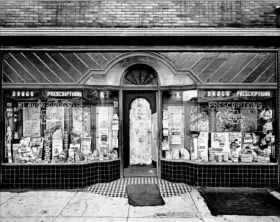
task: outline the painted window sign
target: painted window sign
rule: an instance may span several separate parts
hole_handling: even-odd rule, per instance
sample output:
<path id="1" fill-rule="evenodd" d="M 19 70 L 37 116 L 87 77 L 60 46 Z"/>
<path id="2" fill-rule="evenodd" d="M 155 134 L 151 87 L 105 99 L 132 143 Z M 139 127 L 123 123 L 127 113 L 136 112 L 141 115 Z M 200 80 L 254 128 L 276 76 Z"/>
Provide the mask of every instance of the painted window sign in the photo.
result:
<path id="1" fill-rule="evenodd" d="M 40 100 L 37 102 L 19 102 L 17 107 L 18 109 L 31 108 L 37 108 L 54 107 L 60 107 L 69 108 L 75 106 L 69 101 L 65 101 L 49 102 L 43 102 Z"/>
<path id="2" fill-rule="evenodd" d="M 236 101 L 232 101 L 230 102 L 209 102 L 208 104 L 208 108 L 213 109 L 234 109 L 238 108 L 249 109 L 253 109 L 257 108 L 258 109 L 262 109 L 262 102 L 248 102 L 250 101 L 243 102 L 239 101 L 235 102 Z"/>

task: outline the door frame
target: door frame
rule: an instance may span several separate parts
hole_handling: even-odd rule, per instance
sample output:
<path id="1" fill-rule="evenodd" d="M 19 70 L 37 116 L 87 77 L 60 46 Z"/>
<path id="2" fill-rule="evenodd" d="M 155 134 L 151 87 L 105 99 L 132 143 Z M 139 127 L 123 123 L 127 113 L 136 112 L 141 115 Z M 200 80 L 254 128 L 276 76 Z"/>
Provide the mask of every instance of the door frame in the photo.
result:
<path id="1" fill-rule="evenodd" d="M 155 109 L 158 114 L 158 128 L 157 139 L 158 137 L 157 144 L 158 148 L 157 167 L 157 177 L 161 178 L 160 177 L 161 173 L 160 169 L 161 163 L 160 165 L 161 154 L 160 149 L 161 151 L 161 142 L 160 144 L 161 138 L 161 120 L 160 122 L 161 118 L 162 115 L 160 111 L 162 106 L 161 101 L 161 91 L 156 87 L 151 88 L 149 87 L 141 88 L 137 87 L 133 89 L 120 89 L 119 92 L 119 129 L 120 127 L 119 136 L 120 136 L 119 140 L 119 144 L 120 150 L 119 149 L 120 165 L 120 178 L 124 178 L 124 122 L 123 124 L 124 118 L 123 120 L 124 110 L 123 104 L 124 94 L 126 93 L 138 91 L 143 92 L 147 91 L 155 93 L 155 103 L 156 109 Z"/>

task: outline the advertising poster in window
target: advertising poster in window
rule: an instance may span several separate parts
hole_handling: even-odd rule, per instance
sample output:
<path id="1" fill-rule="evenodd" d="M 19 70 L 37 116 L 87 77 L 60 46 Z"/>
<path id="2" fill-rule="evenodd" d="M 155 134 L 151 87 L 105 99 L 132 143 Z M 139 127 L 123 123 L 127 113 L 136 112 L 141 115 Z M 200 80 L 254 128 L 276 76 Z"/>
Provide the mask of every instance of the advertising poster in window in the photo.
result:
<path id="1" fill-rule="evenodd" d="M 24 108 L 23 111 L 23 136 L 25 137 L 36 136 L 40 136 L 40 127 L 41 123 L 40 116 L 40 109 L 38 108 Z"/>
<path id="2" fill-rule="evenodd" d="M 64 129 L 64 107 L 46 107 L 46 117 L 47 115 L 46 122 L 46 129 L 49 130 L 55 130 L 58 128 L 60 128 L 63 135 Z M 57 136 L 55 137 L 59 137 L 61 136 Z"/>
<path id="3" fill-rule="evenodd" d="M 240 124 L 241 116 L 238 110 L 232 109 L 218 109 L 216 113 L 216 130 L 219 132 L 233 132 L 240 131 Z"/>
<path id="4" fill-rule="evenodd" d="M 219 133 L 211 133 L 211 145 L 212 149 L 213 149 L 217 152 L 230 152 L 229 139 L 229 133 L 227 132 L 223 132 Z"/>
<path id="5" fill-rule="evenodd" d="M 90 107 L 83 107 L 85 108 L 77 107 L 73 107 L 72 112 L 73 110 L 73 128 L 72 132 L 75 134 L 80 136 L 81 137 L 89 137 L 91 132 L 90 127 L 91 122 L 90 121 Z"/>
<path id="6" fill-rule="evenodd" d="M 171 133 L 170 138 L 171 136 L 171 145 L 180 146 L 184 143 L 184 118 L 183 107 L 181 106 L 168 106 L 168 112 L 170 113 L 169 118 L 170 118 L 169 123 L 170 123 L 169 126 L 170 127 L 169 132 Z"/>
<path id="7" fill-rule="evenodd" d="M 106 150 L 111 149 L 111 139 L 112 139 L 111 135 L 112 129 L 112 125 L 113 107 L 96 107 L 96 146 L 98 150 Z"/>
<path id="8" fill-rule="evenodd" d="M 209 131 L 209 117 L 206 111 L 198 104 L 190 104 L 190 130 L 193 131 L 202 131 L 206 132 Z"/>
<path id="9" fill-rule="evenodd" d="M 257 109 L 241 109 L 241 117 L 242 121 L 241 128 L 242 131 L 247 131 L 251 132 L 252 131 L 256 131 L 258 126 L 257 123 L 258 118 L 258 114 Z"/>

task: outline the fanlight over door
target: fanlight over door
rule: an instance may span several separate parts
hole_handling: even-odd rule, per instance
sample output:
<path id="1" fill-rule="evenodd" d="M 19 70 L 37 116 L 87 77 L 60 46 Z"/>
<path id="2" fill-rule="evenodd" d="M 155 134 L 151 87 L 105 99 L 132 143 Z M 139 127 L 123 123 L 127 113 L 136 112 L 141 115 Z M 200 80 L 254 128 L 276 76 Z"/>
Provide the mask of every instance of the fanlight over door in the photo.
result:
<path id="1" fill-rule="evenodd" d="M 140 65 L 136 64 L 138 65 L 134 65 L 128 68 L 124 76 L 123 80 L 123 84 L 128 85 L 158 85 L 157 75 L 155 70 L 151 67 L 146 65 Z"/>

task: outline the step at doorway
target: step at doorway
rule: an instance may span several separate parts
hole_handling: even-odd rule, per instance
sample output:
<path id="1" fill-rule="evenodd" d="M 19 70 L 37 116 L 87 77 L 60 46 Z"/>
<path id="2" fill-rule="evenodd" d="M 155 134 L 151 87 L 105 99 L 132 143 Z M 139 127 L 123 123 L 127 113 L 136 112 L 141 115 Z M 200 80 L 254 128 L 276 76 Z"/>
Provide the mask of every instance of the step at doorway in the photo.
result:
<path id="1" fill-rule="evenodd" d="M 157 175 L 157 168 L 152 165 L 154 164 L 149 164 L 151 165 L 131 165 L 124 169 L 124 177 L 156 177 Z"/>

